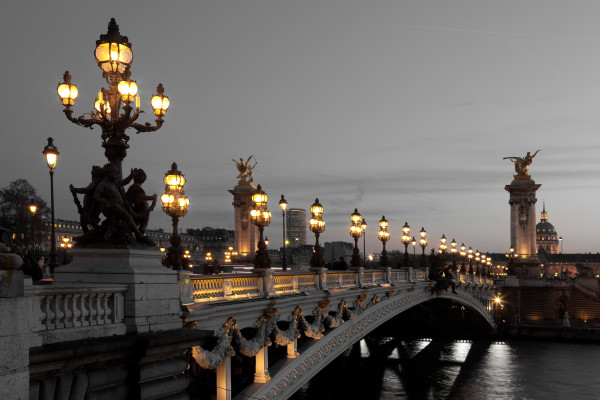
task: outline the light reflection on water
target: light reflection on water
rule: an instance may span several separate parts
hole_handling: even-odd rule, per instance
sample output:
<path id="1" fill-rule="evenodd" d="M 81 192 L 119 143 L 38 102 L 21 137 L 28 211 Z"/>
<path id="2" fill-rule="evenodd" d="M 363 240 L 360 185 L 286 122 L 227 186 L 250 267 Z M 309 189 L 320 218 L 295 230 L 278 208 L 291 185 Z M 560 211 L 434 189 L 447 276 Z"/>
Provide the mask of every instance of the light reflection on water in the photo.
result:
<path id="1" fill-rule="evenodd" d="M 539 341 L 522 341 L 500 342 L 478 341 L 431 342 L 431 340 L 414 340 L 390 343 L 388 339 L 375 344 L 362 341 L 356 349 L 351 349 L 303 387 L 292 399 L 296 400 L 331 399 L 389 400 L 396 399 L 457 399 L 482 400 L 495 399 L 534 400 L 567 398 L 571 400 L 600 399 L 600 346 L 593 344 L 563 343 Z M 375 349 L 379 346 L 391 347 L 382 358 Z M 417 354 L 430 356 L 420 359 Z"/>

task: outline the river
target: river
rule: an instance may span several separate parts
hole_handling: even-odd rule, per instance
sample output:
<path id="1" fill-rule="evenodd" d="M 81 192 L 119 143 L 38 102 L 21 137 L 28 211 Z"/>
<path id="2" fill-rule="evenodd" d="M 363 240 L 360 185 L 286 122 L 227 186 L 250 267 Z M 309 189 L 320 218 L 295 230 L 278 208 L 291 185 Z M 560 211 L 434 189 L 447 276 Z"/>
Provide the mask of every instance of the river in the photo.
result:
<path id="1" fill-rule="evenodd" d="M 600 399 L 600 345 L 532 340 L 499 341 L 481 340 L 467 341 L 419 339 L 403 340 L 387 338 L 369 338 L 362 340 L 329 365 L 295 394 L 293 400 L 359 399 L 364 400 L 419 399 L 508 399 L 523 400 L 562 399 L 575 400 Z"/>

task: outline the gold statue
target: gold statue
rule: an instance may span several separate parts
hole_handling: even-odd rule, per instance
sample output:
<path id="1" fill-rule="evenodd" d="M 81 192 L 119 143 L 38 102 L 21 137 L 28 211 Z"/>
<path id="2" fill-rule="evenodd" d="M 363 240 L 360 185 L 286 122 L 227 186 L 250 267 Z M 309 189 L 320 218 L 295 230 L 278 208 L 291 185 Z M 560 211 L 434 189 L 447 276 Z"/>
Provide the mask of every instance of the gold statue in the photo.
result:
<path id="1" fill-rule="evenodd" d="M 257 161 L 252 154 L 246 161 L 240 157 L 239 162 L 234 159 L 231 160 L 236 164 L 237 170 L 238 168 L 239 173 L 237 177 L 239 179 L 238 184 L 241 185 L 251 185 L 253 182 L 253 169 L 257 166 Z M 250 160 L 254 157 L 254 165 L 250 166 Z"/>
<path id="2" fill-rule="evenodd" d="M 515 170 L 517 174 L 513 176 L 517 180 L 529 180 L 532 178 L 528 173 L 528 166 L 532 164 L 533 159 L 540 150 L 537 150 L 532 156 L 529 151 L 524 158 L 518 157 L 505 157 L 502 159 L 508 159 L 514 162 Z"/>

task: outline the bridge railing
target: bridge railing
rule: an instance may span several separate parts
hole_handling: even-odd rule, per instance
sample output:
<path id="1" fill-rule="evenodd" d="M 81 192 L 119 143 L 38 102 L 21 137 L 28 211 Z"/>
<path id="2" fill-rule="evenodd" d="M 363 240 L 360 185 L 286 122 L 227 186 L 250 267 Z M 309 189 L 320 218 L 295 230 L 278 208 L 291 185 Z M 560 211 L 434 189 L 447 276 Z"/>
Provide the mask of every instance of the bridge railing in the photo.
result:
<path id="1" fill-rule="evenodd" d="M 385 269 L 348 271 L 329 271 L 323 268 L 309 270 L 276 272 L 270 271 L 247 274 L 191 275 L 190 278 L 194 302 L 206 302 L 245 298 L 249 298 L 315 291 L 318 290 L 333 289 L 356 288 L 397 283 L 428 281 L 428 269 L 414 269 L 410 268 L 396 269 L 389 268 Z M 459 274 L 458 280 L 462 283 L 493 284 L 492 280 L 484 277 L 465 274 Z"/>
<path id="2" fill-rule="evenodd" d="M 124 294 L 127 290 L 127 285 L 99 285 L 86 284 L 82 285 L 44 285 L 26 286 L 25 296 L 32 298 L 32 312 L 38 315 L 39 324 L 36 329 L 42 336 L 43 344 L 60 342 L 82 338 L 110 336 L 116 334 L 123 334 L 127 331 L 124 322 Z"/>

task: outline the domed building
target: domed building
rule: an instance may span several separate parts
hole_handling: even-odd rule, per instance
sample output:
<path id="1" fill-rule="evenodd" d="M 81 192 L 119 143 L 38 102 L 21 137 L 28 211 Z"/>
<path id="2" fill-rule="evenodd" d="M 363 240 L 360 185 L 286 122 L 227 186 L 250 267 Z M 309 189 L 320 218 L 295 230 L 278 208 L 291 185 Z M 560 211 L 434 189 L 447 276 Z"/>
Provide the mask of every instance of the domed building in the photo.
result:
<path id="1" fill-rule="evenodd" d="M 559 244 L 558 235 L 556 230 L 552 224 L 548 222 L 548 215 L 545 209 L 545 203 L 544 203 L 540 221 L 536 226 L 536 236 L 537 246 L 538 250 L 543 249 L 546 253 L 553 254 L 559 254 Z"/>

